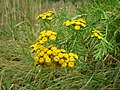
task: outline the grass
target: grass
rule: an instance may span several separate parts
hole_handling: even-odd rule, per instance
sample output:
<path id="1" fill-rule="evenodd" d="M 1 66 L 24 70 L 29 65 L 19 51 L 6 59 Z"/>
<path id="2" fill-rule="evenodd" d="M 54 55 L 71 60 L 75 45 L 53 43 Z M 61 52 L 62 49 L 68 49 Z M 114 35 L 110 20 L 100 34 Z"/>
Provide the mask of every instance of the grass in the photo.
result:
<path id="1" fill-rule="evenodd" d="M 0 0 L 0 16 L 1 14 L 0 21 L 0 89 L 3 90 L 119 90 L 120 88 L 120 39 L 119 41 L 120 33 L 120 27 L 119 29 L 120 23 L 120 0 L 91 0 L 81 1 L 73 4 L 70 2 L 63 3 L 65 2 L 42 2 L 42 3 L 38 0 Z M 70 69 L 53 69 L 53 70 L 46 68 L 41 68 L 40 66 L 34 67 L 34 61 L 30 52 L 30 45 L 35 43 L 36 39 L 39 34 L 39 32 L 46 28 L 51 29 L 57 32 L 59 37 L 55 44 L 59 47 L 69 50 L 71 50 L 79 56 L 79 60 L 76 61 L 74 68 Z M 81 30 L 80 34 L 78 37 L 79 41 L 73 41 L 76 39 L 69 39 L 69 36 L 73 33 L 68 31 L 69 29 L 62 24 L 69 19 L 79 18 L 78 17 L 84 18 L 87 23 L 87 27 Z M 55 15 L 56 19 L 51 23 L 51 27 L 47 24 L 47 28 L 45 25 L 41 20 L 36 21 L 35 19 L 38 14 L 42 13 L 48 10 L 52 10 L 57 14 Z M 105 35 L 105 42 L 99 41 L 96 39 L 90 37 L 91 32 L 95 29 L 99 29 L 98 30 Z M 76 42 L 75 44 L 70 42 Z M 67 39 L 67 43 L 65 42 Z"/>

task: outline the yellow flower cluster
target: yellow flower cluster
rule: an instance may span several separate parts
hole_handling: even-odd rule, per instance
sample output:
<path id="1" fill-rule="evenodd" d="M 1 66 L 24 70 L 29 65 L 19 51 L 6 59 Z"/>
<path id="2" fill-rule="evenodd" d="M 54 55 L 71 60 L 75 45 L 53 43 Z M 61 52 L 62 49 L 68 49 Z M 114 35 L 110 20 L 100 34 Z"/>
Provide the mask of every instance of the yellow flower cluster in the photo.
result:
<path id="1" fill-rule="evenodd" d="M 48 41 L 48 38 L 53 41 L 57 39 L 56 38 L 57 33 L 50 30 L 46 31 L 45 29 L 44 31 L 40 32 L 40 34 L 37 39 L 37 41 L 41 44 L 43 44 Z"/>
<path id="2" fill-rule="evenodd" d="M 55 40 L 54 35 L 56 38 L 56 33 L 51 31 L 47 31 L 45 30 L 41 32 L 40 31 L 40 36 L 38 38 L 36 43 L 30 46 L 32 48 L 31 52 L 33 53 L 34 51 L 36 56 L 34 57 L 35 63 L 35 64 L 39 64 L 43 66 L 44 67 L 50 67 L 51 69 L 55 67 L 68 67 L 66 66 L 70 67 L 74 67 L 74 61 L 78 59 L 78 56 L 76 54 L 72 53 L 66 53 L 66 50 L 62 49 L 56 49 L 58 48 L 52 45 L 48 45 L 44 46 L 44 43 L 47 42 L 47 41 L 48 40 L 43 38 L 48 38 L 48 36 L 50 40 Z"/>
<path id="3" fill-rule="evenodd" d="M 103 36 L 105 36 L 101 33 L 100 32 L 99 30 L 95 30 L 91 32 L 93 32 L 94 33 L 90 36 L 93 37 L 97 37 L 99 39 L 103 40 Z"/>
<path id="4" fill-rule="evenodd" d="M 41 30 L 39 37 L 38 35 L 37 42 L 29 47 L 32 47 L 30 48 L 35 47 L 30 51 L 32 52 L 36 51 L 39 47 L 40 46 L 49 41 L 49 40 L 53 41 L 57 39 L 56 38 L 57 33 L 50 30 L 43 30 L 42 32 Z"/>
<path id="5" fill-rule="evenodd" d="M 57 66 L 58 67 L 68 67 L 66 66 L 70 67 L 74 67 L 74 61 L 79 58 L 78 57 L 76 54 L 70 53 L 68 55 L 64 49 L 57 49 L 55 46 L 51 45 L 47 47 L 43 47 L 45 46 L 38 44 L 36 44 L 30 47 L 33 48 L 35 51 L 36 55 L 34 59 L 35 59 L 35 63 L 38 64 L 39 64 L 45 67 L 50 67 L 51 69 Z"/>
<path id="6" fill-rule="evenodd" d="M 48 20 L 52 20 L 52 16 L 54 13 L 54 12 L 49 10 L 49 11 L 46 12 L 37 16 L 36 19 L 37 20 L 40 18 L 44 20 L 47 19 Z"/>
<path id="7" fill-rule="evenodd" d="M 80 30 L 81 25 L 82 27 L 86 27 L 86 21 L 82 18 L 81 18 L 77 20 L 66 21 L 64 24 L 67 26 L 74 25 L 74 29 L 76 30 Z"/>

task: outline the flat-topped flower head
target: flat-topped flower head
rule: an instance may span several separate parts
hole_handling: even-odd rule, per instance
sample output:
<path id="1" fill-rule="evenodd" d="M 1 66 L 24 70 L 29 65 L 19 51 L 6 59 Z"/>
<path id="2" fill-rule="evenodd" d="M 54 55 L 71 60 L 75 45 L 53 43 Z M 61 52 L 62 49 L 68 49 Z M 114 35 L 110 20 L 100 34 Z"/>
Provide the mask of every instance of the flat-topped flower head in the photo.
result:
<path id="1" fill-rule="evenodd" d="M 93 37 L 95 37 L 101 40 L 105 39 L 102 37 L 104 36 L 99 30 L 95 30 L 91 32 L 93 32 L 94 33 L 90 36 Z"/>
<path id="2" fill-rule="evenodd" d="M 40 19 L 47 20 L 45 19 L 49 20 L 52 20 L 52 16 L 54 13 L 55 12 L 48 10 L 50 11 L 45 12 L 41 14 L 36 17 L 36 20 Z"/>
<path id="3" fill-rule="evenodd" d="M 72 26 L 70 25 L 74 26 L 74 30 L 80 30 L 80 27 L 84 27 L 85 29 L 86 25 L 86 21 L 82 18 L 81 18 L 77 20 L 66 21 L 64 24 L 67 26 Z"/>

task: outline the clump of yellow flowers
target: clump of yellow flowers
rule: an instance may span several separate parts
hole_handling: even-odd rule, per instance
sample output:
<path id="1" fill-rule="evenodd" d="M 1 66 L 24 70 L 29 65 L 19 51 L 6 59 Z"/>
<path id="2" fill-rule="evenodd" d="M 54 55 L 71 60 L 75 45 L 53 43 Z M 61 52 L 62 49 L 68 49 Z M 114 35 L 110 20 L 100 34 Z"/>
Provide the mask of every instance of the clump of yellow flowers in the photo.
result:
<path id="1" fill-rule="evenodd" d="M 103 40 L 103 36 L 105 36 L 101 33 L 100 32 L 99 30 L 95 30 L 91 32 L 93 32 L 94 33 L 90 36 L 93 37 L 97 37 L 99 39 Z"/>
<path id="2" fill-rule="evenodd" d="M 47 20 L 45 19 L 49 20 L 52 20 L 52 16 L 54 13 L 54 12 L 49 10 L 49 11 L 46 12 L 41 14 L 36 17 L 36 20 L 40 19 Z"/>
<path id="3" fill-rule="evenodd" d="M 49 42 L 52 41 L 56 40 L 56 37 L 57 33 L 50 30 L 45 30 L 41 32 L 40 33 L 40 34 L 37 39 L 36 43 L 30 46 L 32 48 L 31 52 L 34 53 L 35 53 L 35 58 L 34 56 L 35 63 L 36 65 L 40 65 L 39 64 L 44 67 L 48 67 L 52 69 L 55 67 L 74 67 L 74 63 L 76 59 L 77 61 L 78 57 L 76 54 L 72 53 L 67 53 L 66 50 L 62 49 L 59 49 L 53 45 L 49 45 Z"/>
<path id="4" fill-rule="evenodd" d="M 81 27 L 86 27 L 86 21 L 82 18 L 80 18 L 76 20 L 66 21 L 64 24 L 67 26 L 73 25 L 75 30 L 80 30 Z"/>

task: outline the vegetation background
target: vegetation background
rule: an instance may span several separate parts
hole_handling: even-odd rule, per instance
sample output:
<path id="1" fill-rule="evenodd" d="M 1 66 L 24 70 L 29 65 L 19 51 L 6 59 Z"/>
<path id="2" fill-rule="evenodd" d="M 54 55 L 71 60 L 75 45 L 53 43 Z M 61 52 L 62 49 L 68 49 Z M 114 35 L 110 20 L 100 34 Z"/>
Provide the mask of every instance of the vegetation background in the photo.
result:
<path id="1" fill-rule="evenodd" d="M 120 1 L 118 0 L 0 0 L 0 90 L 119 90 L 120 88 Z M 62 69 L 53 70 L 43 69 L 34 66 L 34 61 L 30 53 L 30 45 L 34 43 L 40 31 L 42 31 L 45 27 L 43 23 L 35 20 L 36 16 L 48 10 L 53 10 L 56 14 L 56 20 L 52 23 L 55 24 L 51 28 L 58 33 L 60 40 L 58 44 L 60 45 L 69 34 L 66 30 L 69 29 L 64 27 L 63 23 L 67 20 L 71 18 L 83 17 L 87 23 L 86 31 L 82 36 L 86 38 L 81 40 L 83 41 L 79 43 L 79 49 L 75 51 L 79 56 L 79 60 L 76 63 L 75 67 L 66 71 Z M 93 29 L 97 29 L 101 30 L 101 32 L 105 34 L 105 38 L 109 44 L 105 44 L 101 44 L 101 42 L 96 40 L 90 39 L 89 35 Z M 101 46 L 102 45 L 102 49 Z"/>

